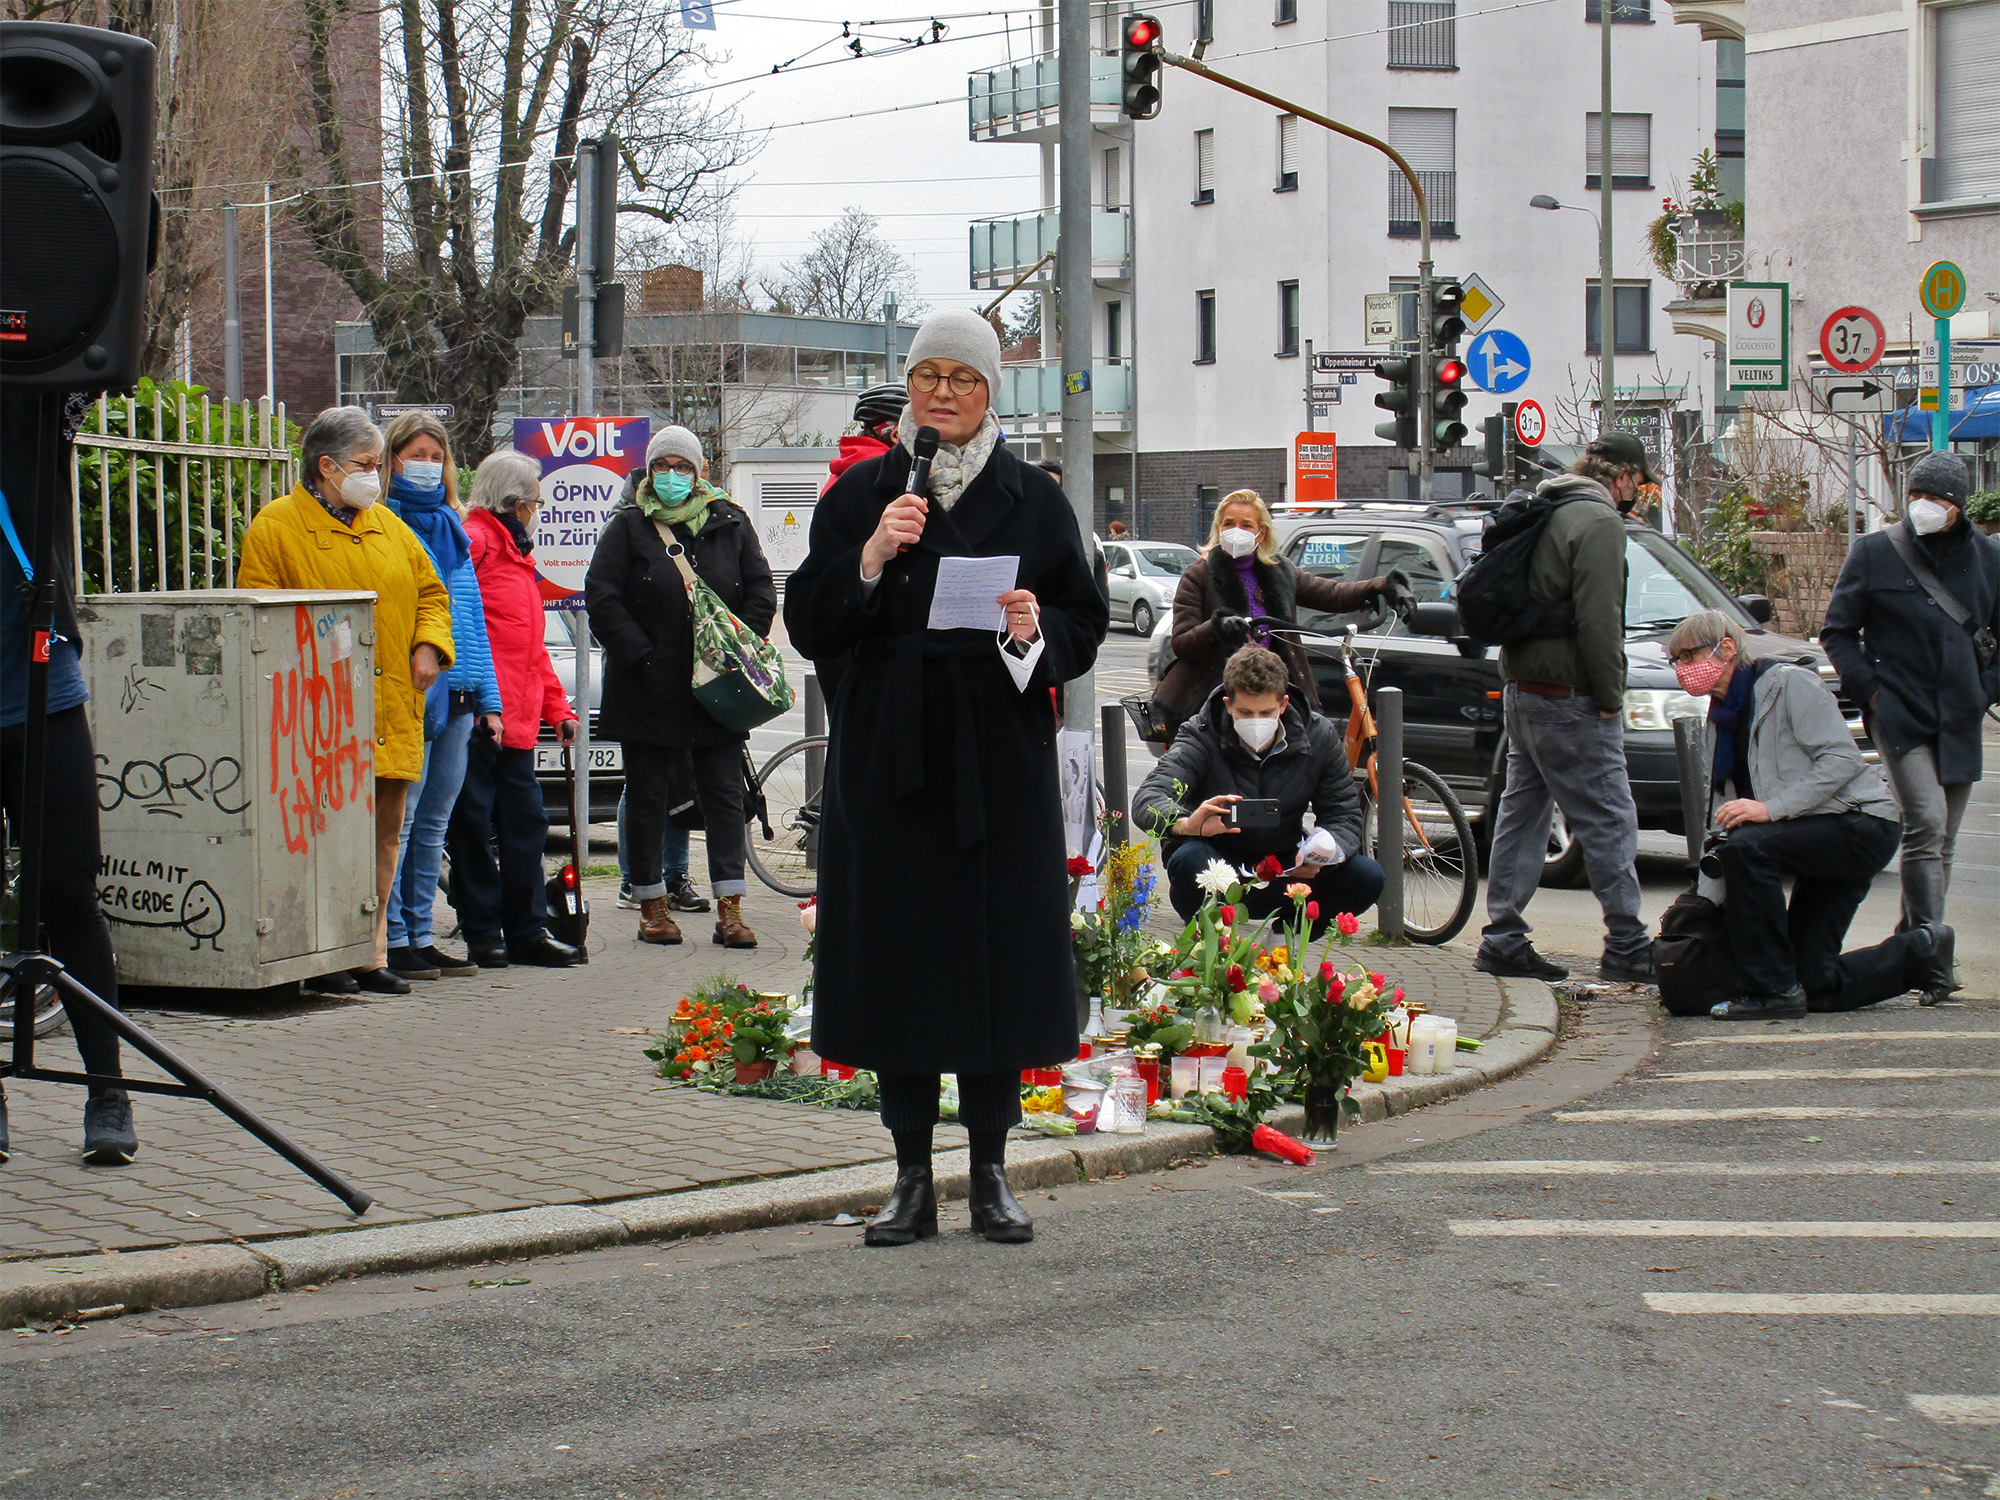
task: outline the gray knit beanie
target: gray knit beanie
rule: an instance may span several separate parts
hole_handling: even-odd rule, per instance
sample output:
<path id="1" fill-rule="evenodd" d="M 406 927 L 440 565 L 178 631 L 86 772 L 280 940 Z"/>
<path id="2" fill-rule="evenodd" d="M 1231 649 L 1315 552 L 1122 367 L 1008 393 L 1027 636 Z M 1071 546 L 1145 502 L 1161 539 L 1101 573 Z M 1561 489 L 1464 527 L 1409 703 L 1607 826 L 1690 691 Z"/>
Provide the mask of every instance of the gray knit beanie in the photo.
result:
<path id="1" fill-rule="evenodd" d="M 986 379 L 990 399 L 997 393 L 1000 382 L 1001 350 L 999 338 L 990 323 L 973 311 L 966 309 L 948 309 L 933 314 L 924 321 L 913 338 L 907 357 L 905 369 L 912 368 L 929 358 L 947 358 L 971 367 Z"/>
<path id="2" fill-rule="evenodd" d="M 1968 468 L 1961 458 L 1948 452 L 1934 451 L 1917 461 L 1910 469 L 1906 483 L 1906 492 L 1910 494 L 1928 494 L 1963 509 L 1969 496 L 1970 478 Z"/>
<path id="3" fill-rule="evenodd" d="M 705 459 L 700 441 L 696 434 L 684 426 L 671 425 L 661 428 L 651 439 L 646 452 L 646 467 L 649 471 L 660 458 L 671 455 L 684 458 L 699 471 L 704 465 Z"/>

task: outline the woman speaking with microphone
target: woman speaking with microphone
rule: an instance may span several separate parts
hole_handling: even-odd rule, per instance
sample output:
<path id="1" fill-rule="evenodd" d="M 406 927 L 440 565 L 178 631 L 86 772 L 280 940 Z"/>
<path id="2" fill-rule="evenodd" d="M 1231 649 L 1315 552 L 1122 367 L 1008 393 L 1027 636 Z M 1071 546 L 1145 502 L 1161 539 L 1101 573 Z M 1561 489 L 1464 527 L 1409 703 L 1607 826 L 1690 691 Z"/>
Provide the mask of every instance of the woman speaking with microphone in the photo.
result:
<path id="1" fill-rule="evenodd" d="M 1108 625 L 1107 607 L 1093 582 L 1072 511 L 1057 483 L 1004 447 L 990 403 L 1000 372 L 1000 343 L 990 324 L 967 310 L 935 313 L 917 332 L 907 358 L 909 399 L 893 449 L 846 471 L 817 505 L 808 558 L 787 585 L 785 616 L 792 644 L 815 663 L 851 656 L 835 691 L 823 805 L 813 1049 L 825 1058 L 877 1072 L 883 1120 L 895 1138 L 899 1175 L 888 1203 L 865 1233 L 870 1245 L 901 1245 L 937 1233 L 930 1147 L 942 1073 L 958 1074 L 961 1118 L 971 1136 L 971 1225 L 991 1241 L 1026 1242 L 1034 1230 L 1004 1176 L 1005 1133 L 1019 1120 L 1019 1071 L 1071 1060 L 1078 1046 L 1066 863 L 1049 688 L 1089 670 Z M 995 629 L 927 628 L 943 559 L 1016 557 L 1013 587 L 995 596 Z M 912 483 L 920 437 L 937 445 L 926 477 Z"/>

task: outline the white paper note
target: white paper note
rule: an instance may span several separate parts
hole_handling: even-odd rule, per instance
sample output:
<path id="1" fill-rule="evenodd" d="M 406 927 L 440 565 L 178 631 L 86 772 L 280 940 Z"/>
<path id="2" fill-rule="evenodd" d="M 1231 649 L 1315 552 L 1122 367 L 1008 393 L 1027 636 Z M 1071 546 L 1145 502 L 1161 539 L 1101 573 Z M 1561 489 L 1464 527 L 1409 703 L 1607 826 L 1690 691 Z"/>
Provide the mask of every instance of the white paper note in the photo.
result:
<path id="1" fill-rule="evenodd" d="M 996 632 L 1004 627 L 1003 612 L 997 601 L 1000 595 L 1015 589 L 1020 557 L 1011 555 L 985 557 L 941 556 L 928 624 L 928 629 L 977 629 Z"/>

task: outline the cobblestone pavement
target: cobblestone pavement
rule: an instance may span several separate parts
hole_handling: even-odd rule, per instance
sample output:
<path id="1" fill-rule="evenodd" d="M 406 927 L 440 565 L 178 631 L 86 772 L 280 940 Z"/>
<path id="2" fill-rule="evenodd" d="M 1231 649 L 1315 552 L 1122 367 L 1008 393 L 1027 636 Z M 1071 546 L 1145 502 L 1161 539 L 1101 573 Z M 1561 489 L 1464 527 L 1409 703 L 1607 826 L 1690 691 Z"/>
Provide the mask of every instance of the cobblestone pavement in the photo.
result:
<path id="1" fill-rule="evenodd" d="M 569 972 L 521 968 L 415 985 L 412 995 L 244 1012 L 134 1011 L 144 1024 L 289 1135 L 378 1198 L 363 1222 L 384 1223 L 552 1204 L 600 1201 L 866 1162 L 893 1154 L 874 1115 L 713 1096 L 658 1080 L 641 1050 L 687 988 L 720 970 L 759 989 L 796 990 L 803 973 L 803 936 L 789 901 L 755 888 L 745 908 L 762 941 L 755 953 L 727 953 L 709 944 L 707 918 L 687 918 L 688 945 L 650 949 L 635 942 L 636 914 L 615 910 L 613 885 L 593 880 L 592 964 Z M 80 1162 L 82 1092 L 67 1086 L 17 1083 L 8 1090 L 14 1157 L 0 1169 L 0 1259 L 180 1244 L 335 1228 L 355 1222 L 334 1199 L 205 1104 L 135 1095 L 141 1155 L 126 1169 L 85 1168 Z M 1381 951 L 1357 944 L 1350 956 L 1380 964 L 1470 1035 L 1488 1035 L 1502 1018 L 1501 987 L 1469 967 L 1469 946 Z M 69 1065 L 74 1050 L 65 1031 L 45 1040 L 50 1059 Z M 134 1076 L 152 1066 L 127 1051 Z"/>

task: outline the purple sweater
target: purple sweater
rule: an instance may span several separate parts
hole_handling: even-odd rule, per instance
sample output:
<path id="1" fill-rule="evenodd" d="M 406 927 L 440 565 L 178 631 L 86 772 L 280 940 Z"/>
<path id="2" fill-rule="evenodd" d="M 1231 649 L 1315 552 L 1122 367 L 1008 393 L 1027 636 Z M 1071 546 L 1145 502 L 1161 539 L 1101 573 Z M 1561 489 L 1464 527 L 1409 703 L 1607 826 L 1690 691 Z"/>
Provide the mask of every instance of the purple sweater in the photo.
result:
<path id="1" fill-rule="evenodd" d="M 1248 604 L 1247 613 L 1254 621 L 1268 620 L 1269 613 L 1265 605 L 1255 570 L 1256 556 L 1254 552 L 1243 557 L 1231 559 L 1241 581 Z M 1269 627 L 1260 623 L 1253 629 L 1257 640 L 1268 639 Z"/>

